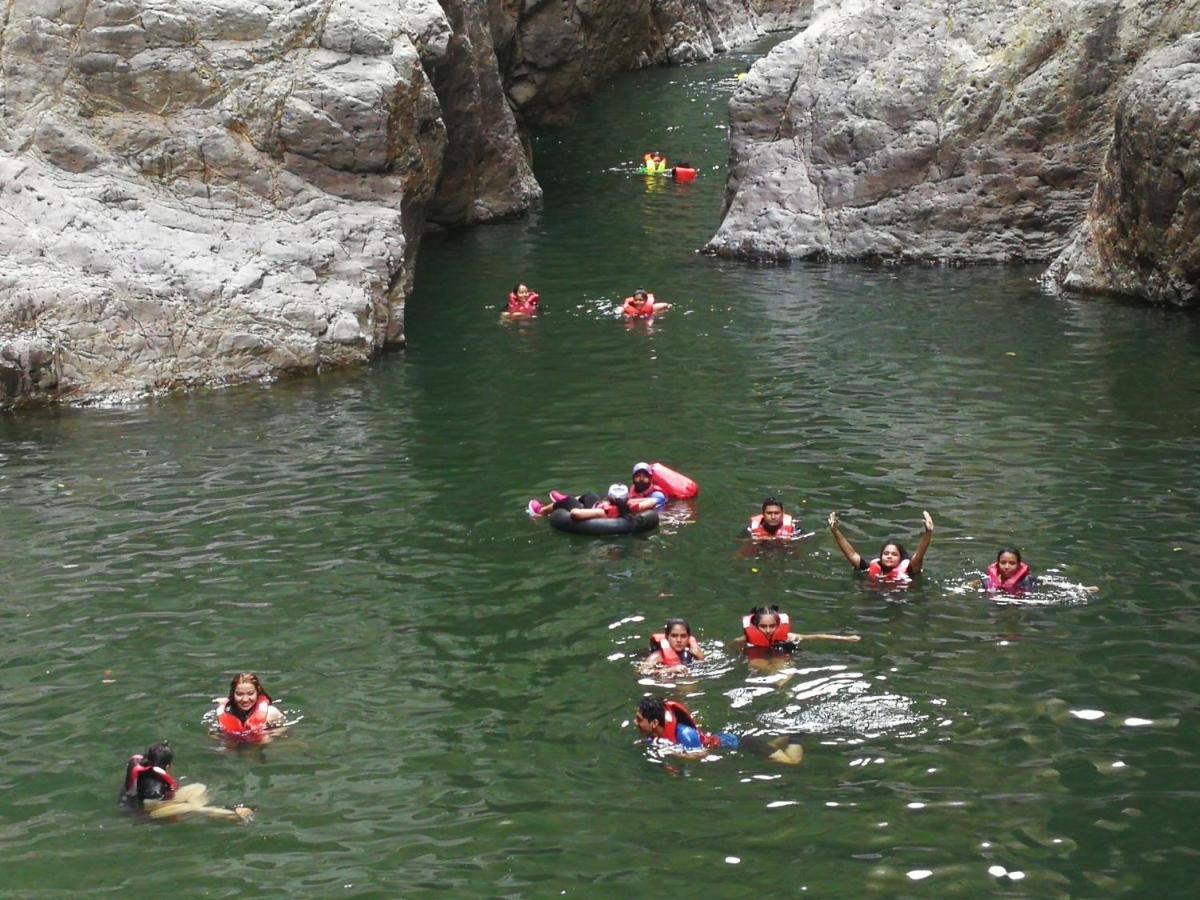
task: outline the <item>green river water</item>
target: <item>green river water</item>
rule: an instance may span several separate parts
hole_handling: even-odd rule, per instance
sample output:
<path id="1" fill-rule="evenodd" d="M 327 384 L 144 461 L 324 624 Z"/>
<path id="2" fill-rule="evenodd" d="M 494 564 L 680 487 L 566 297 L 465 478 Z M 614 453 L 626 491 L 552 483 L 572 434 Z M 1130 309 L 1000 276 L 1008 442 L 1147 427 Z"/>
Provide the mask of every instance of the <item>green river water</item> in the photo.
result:
<path id="1" fill-rule="evenodd" d="M 1190 896 L 1200 848 L 1192 814 L 1200 771 L 1197 719 L 1200 340 L 1197 317 L 1138 305 L 1052 297 L 1037 289 L 1033 270 L 739 265 L 695 254 L 719 223 L 731 74 L 754 58 L 749 50 L 696 66 L 620 77 L 569 128 L 536 135 L 535 164 L 546 206 L 522 221 L 426 239 L 406 319 L 409 346 L 364 370 L 104 408 L 25 411 L 1 416 L 0 893 L 6 896 L 621 896 L 655 891 L 700 896 Z M 661 459 L 699 481 L 702 494 L 649 537 L 601 540 L 562 535 L 523 514 L 526 501 L 551 489 L 601 490 L 641 459 Z M 648 691 L 684 700 L 710 730 L 803 734 L 805 763 L 786 769 L 748 752 L 666 766 L 634 742 L 633 706 Z M 207 784 L 216 803 L 252 805 L 254 822 L 142 825 L 114 805 L 127 756 L 164 736 L 176 747 L 175 775 Z M 780 602 L 801 631 L 857 632 L 861 644 L 807 644 L 783 682 L 762 677 L 724 647 L 750 605 Z M 229 748 L 207 737 L 202 718 L 234 672 L 251 669 L 299 724 L 268 746 Z M 914 544 L 927 508 L 937 528 L 922 579 L 903 595 L 869 590 L 845 564 L 822 523 L 832 508 L 864 554 L 892 533 Z M 1101 588 L 1088 602 L 1068 587 L 999 605 L 964 587 L 1005 543 L 1017 543 L 1037 571 Z M 634 673 L 648 636 L 671 614 L 689 617 L 710 657 L 687 683 L 657 686 Z M 766 494 L 779 494 L 815 537 L 787 548 L 750 548 L 739 532 Z M 703 169 L 691 186 L 632 176 L 642 151 L 658 147 Z M 639 285 L 676 306 L 651 327 L 625 328 L 612 308 Z M 517 279 L 541 291 L 545 313 L 533 324 L 501 325 L 498 310 Z"/>

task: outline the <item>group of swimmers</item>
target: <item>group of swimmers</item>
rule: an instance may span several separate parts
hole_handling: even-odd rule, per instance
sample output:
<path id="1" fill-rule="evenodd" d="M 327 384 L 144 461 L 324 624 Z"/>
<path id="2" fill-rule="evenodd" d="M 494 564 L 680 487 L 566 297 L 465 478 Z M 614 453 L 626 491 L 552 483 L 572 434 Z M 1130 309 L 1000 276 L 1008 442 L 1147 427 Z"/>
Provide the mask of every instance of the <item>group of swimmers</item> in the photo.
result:
<path id="1" fill-rule="evenodd" d="M 678 478 L 678 474 L 658 464 L 639 462 L 632 468 L 631 485 L 613 483 L 603 497 L 592 493 L 575 496 L 552 491 L 549 504 L 533 498 L 527 508 L 532 517 L 541 518 L 556 510 L 567 510 L 574 520 L 636 516 L 665 506 L 674 495 L 670 485 L 659 480 L 659 472 Z M 738 749 L 739 737 L 728 734 L 709 735 L 699 729 L 692 714 L 676 700 L 647 697 L 640 702 L 634 721 L 641 734 L 669 754 L 695 759 L 719 749 Z M 903 588 L 919 576 L 936 527 L 928 510 L 922 513 L 922 534 L 911 556 L 899 540 L 885 540 L 875 558 L 865 558 L 842 533 L 836 510 L 826 519 L 835 544 L 852 567 L 871 581 L 889 588 Z M 742 635 L 730 645 L 745 655 L 754 669 L 772 669 L 782 664 L 800 642 L 808 640 L 858 642 L 858 635 L 792 633 L 789 616 L 776 606 L 752 608 L 742 619 Z M 704 651 L 685 618 L 668 618 L 661 632 L 651 634 L 649 652 L 637 667 L 642 674 L 672 676 L 685 675 L 694 663 L 705 659 Z M 989 593 L 1018 597 L 1037 588 L 1037 580 L 1017 549 L 1005 546 L 977 580 L 968 583 Z M 745 527 L 754 542 L 798 540 L 809 537 L 776 497 L 767 497 Z M 803 758 L 799 743 L 781 738 L 765 745 L 766 755 L 775 762 L 795 764 Z M 1084 592 L 1095 593 L 1098 587 L 1082 587 Z"/>
<path id="2" fill-rule="evenodd" d="M 621 314 L 628 320 L 648 320 L 670 309 L 671 304 L 657 300 L 652 292 L 639 288 L 623 300 L 620 309 Z M 502 318 L 510 320 L 529 319 L 536 317 L 540 309 L 540 298 L 538 293 L 531 290 L 525 283 L 517 283 L 509 294 L 506 309 L 501 313 Z"/>
<path id="3" fill-rule="evenodd" d="M 252 810 L 243 806 L 228 808 L 209 805 L 207 788 L 202 784 L 180 785 L 170 773 L 174 760 L 174 751 L 166 739 L 151 745 L 145 752 L 132 755 L 126 765 L 125 777 L 119 800 L 122 805 L 144 812 L 150 819 L 176 819 L 187 815 L 244 822 L 252 816 Z M 228 740 L 243 742 L 262 742 L 270 731 L 286 726 L 284 714 L 274 705 L 254 673 L 241 673 L 232 678 L 227 696 L 214 698 L 214 731 Z"/>

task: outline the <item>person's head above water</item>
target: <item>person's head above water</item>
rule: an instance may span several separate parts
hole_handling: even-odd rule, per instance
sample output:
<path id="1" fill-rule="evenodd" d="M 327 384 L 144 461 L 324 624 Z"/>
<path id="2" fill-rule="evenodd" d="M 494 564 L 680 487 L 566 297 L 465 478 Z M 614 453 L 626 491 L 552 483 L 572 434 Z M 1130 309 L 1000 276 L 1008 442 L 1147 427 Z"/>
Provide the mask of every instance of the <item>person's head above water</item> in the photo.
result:
<path id="1" fill-rule="evenodd" d="M 609 486 L 607 493 L 607 498 L 615 502 L 623 502 L 628 500 L 629 491 L 626 485 L 619 483 L 614 483 Z"/>
<path id="2" fill-rule="evenodd" d="M 768 636 L 777 629 L 781 622 L 779 607 L 775 605 L 755 607 L 750 610 L 750 623 Z"/>
<path id="3" fill-rule="evenodd" d="M 664 154 L 659 150 L 654 150 L 651 155 L 655 160 L 659 160 L 664 158 Z"/>
<path id="4" fill-rule="evenodd" d="M 999 551 L 996 560 L 997 569 L 1003 578 L 1007 578 L 1014 574 L 1022 563 L 1022 558 L 1019 550 L 1012 548 L 1004 548 Z"/>
<path id="5" fill-rule="evenodd" d="M 633 467 L 631 479 L 635 488 L 640 491 L 644 491 L 648 489 L 653 480 L 653 471 L 651 465 L 645 462 L 639 462 Z"/>
<path id="6" fill-rule="evenodd" d="M 257 676 L 252 673 L 241 673 L 233 677 L 230 684 L 230 690 L 228 699 L 230 708 L 243 712 L 247 712 L 255 707 L 260 697 L 265 693 Z"/>
<path id="7" fill-rule="evenodd" d="M 900 564 L 903 560 L 909 557 L 902 544 L 894 540 L 889 540 L 882 545 L 879 556 L 880 566 L 884 571 L 888 571 L 894 568 Z"/>
<path id="8" fill-rule="evenodd" d="M 514 296 L 521 297 L 527 296 L 530 292 L 530 291 L 527 285 L 523 283 L 519 283 L 513 287 L 512 293 Z"/>
<path id="9" fill-rule="evenodd" d="M 640 288 L 635 290 L 632 297 L 632 301 L 636 304 L 640 304 L 646 302 L 648 299 L 648 292 L 644 289 Z"/>
<path id="10" fill-rule="evenodd" d="M 166 739 L 150 746 L 143 755 L 143 764 L 164 769 L 172 765 L 174 753 Z"/>
<path id="11" fill-rule="evenodd" d="M 634 721 L 637 728 L 644 736 L 653 736 L 656 732 L 661 730 L 666 718 L 665 704 L 662 698 L 656 697 L 645 697 L 639 702 Z"/>
<path id="12" fill-rule="evenodd" d="M 689 649 L 692 633 L 690 624 L 682 618 L 673 618 L 666 621 L 664 628 L 664 633 L 668 642 L 672 649 L 679 653 Z"/>

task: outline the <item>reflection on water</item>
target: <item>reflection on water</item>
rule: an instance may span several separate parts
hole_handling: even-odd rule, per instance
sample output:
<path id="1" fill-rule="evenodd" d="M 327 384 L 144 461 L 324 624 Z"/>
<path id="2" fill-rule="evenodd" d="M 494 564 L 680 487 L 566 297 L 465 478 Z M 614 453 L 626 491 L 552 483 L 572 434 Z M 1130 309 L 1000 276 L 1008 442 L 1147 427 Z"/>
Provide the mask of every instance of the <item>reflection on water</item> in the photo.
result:
<path id="1" fill-rule="evenodd" d="M 0 526 L 4 540 L 0 804 L 5 889 L 16 896 L 54 896 L 119 883 L 131 894 L 559 896 L 630 893 L 667 879 L 726 896 L 779 891 L 782 860 L 790 892 L 894 896 L 926 891 L 1077 896 L 1189 893 L 1197 843 L 1186 806 L 1198 776 L 1196 511 L 1200 510 L 1200 348 L 1195 317 L 1126 304 L 1048 298 L 1031 285 L 1032 271 L 901 269 L 840 266 L 748 267 L 695 255 L 719 216 L 729 78 L 748 55 L 624 78 L 571 128 L 534 138 L 547 206 L 526 220 L 428 239 L 406 320 L 409 348 L 362 371 L 103 409 L 30 412 L 0 417 Z M 702 493 L 646 538 L 593 541 L 558 533 L 525 515 L 527 499 L 557 488 L 601 490 L 650 457 L 695 477 Z M 249 829 L 155 828 L 146 866 L 147 829 L 132 829 L 111 806 L 128 751 L 169 736 L 194 780 L 257 811 Z M 637 749 L 629 719 L 645 692 L 683 700 L 709 730 L 802 735 L 804 763 L 784 770 L 740 751 L 667 777 Z M 200 722 L 214 683 L 252 668 L 304 718 L 280 741 L 228 753 Z M 922 578 L 902 595 L 870 591 L 846 565 L 823 524 L 836 508 L 863 552 L 932 512 L 938 525 Z M 859 644 L 807 643 L 777 672 L 762 672 L 728 649 L 747 609 L 773 602 L 791 614 L 794 631 L 861 634 Z M 635 664 L 667 617 L 686 616 L 710 657 L 685 680 L 640 684 Z M 1011 543 L 1053 587 L 1008 604 L 962 588 Z M 745 522 L 773 494 L 815 536 L 785 547 L 750 545 Z M 620 168 L 654 145 L 701 168 L 699 180 L 654 191 Z M 643 285 L 676 306 L 652 327 L 626 331 L 613 307 Z M 537 322 L 500 325 L 499 306 L 517 279 L 543 295 Z M 1083 603 L 1066 585 L 1099 586 Z"/>

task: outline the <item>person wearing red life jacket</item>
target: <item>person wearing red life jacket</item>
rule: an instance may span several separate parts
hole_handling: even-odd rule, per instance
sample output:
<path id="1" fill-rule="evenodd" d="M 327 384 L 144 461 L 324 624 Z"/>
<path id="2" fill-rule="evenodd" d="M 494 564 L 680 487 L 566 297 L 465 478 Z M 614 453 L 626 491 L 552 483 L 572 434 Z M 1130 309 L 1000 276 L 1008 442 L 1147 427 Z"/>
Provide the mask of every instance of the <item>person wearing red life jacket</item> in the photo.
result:
<path id="1" fill-rule="evenodd" d="M 746 749 L 761 752 L 774 762 L 793 765 L 800 763 L 803 757 L 803 746 L 784 737 L 765 742 L 727 732 L 709 733 L 699 730 L 695 719 L 685 706 L 677 701 L 655 697 L 645 697 L 640 701 L 635 713 L 634 724 L 646 742 L 672 756 L 688 759 L 699 759 L 707 756 L 715 750 L 733 750 Z"/>
<path id="2" fill-rule="evenodd" d="M 633 468 L 629 495 L 631 499 L 644 499 L 649 498 L 654 500 L 657 508 L 665 507 L 668 499 L 664 490 L 654 483 L 653 467 L 648 462 L 637 462 Z"/>
<path id="3" fill-rule="evenodd" d="M 680 618 L 672 618 L 665 623 L 663 632 L 652 634 L 650 641 L 651 652 L 639 666 L 639 671 L 644 674 L 659 672 L 670 675 L 686 673 L 693 662 L 703 660 L 705 656 L 687 621 Z"/>
<path id="4" fill-rule="evenodd" d="M 1031 573 L 1030 566 L 1023 562 L 1020 551 L 1014 548 L 1005 547 L 999 551 L 995 562 L 987 567 L 981 580 L 973 582 L 974 586 L 981 587 L 987 594 L 997 594 L 1020 595 L 1037 589 L 1040 580 Z M 1087 593 L 1095 593 L 1099 591 L 1098 586 L 1078 586 Z"/>
<path id="5" fill-rule="evenodd" d="M 671 305 L 664 302 L 657 302 L 653 294 L 641 288 L 635 290 L 633 295 L 625 298 L 621 312 L 628 319 L 651 318 L 655 315 L 667 311 Z"/>
<path id="6" fill-rule="evenodd" d="M 216 725 L 222 735 L 242 740 L 262 741 L 270 730 L 284 725 L 284 717 L 280 710 L 272 704 L 269 696 L 263 689 L 256 675 L 252 673 L 241 673 L 232 678 L 228 697 L 213 698 L 216 709 Z"/>
<path id="7" fill-rule="evenodd" d="M 858 642 L 861 638 L 857 635 L 839 635 L 819 633 L 801 634 L 792 632 L 789 616 L 779 610 L 778 605 L 753 607 L 742 619 L 743 635 L 732 642 L 733 649 L 744 652 L 749 659 L 752 667 L 760 669 L 769 669 L 785 662 L 787 657 L 801 641 L 814 640 L 827 640 L 845 642 Z"/>
<path id="8" fill-rule="evenodd" d="M 127 763 L 124 784 L 119 800 L 122 805 L 145 811 L 150 818 L 160 819 L 194 815 L 238 821 L 250 818 L 253 811 L 241 805 L 232 809 L 209 806 L 207 790 L 203 784 L 179 785 L 168 771 L 173 763 L 174 753 L 168 742 L 164 740 L 152 745 L 142 754 L 134 754 Z"/>
<path id="9" fill-rule="evenodd" d="M 859 554 L 841 532 L 836 512 L 831 512 L 828 521 L 831 532 L 842 553 L 855 569 L 866 573 L 867 577 L 874 582 L 902 585 L 907 584 L 920 573 L 925 555 L 933 536 L 934 522 L 927 510 L 923 514 L 924 530 L 917 549 L 910 559 L 902 544 L 891 539 L 883 545 L 878 558 L 868 561 Z"/>
<path id="10" fill-rule="evenodd" d="M 518 283 L 508 295 L 508 305 L 502 316 L 513 319 L 524 318 L 531 318 L 537 314 L 539 307 L 539 295 L 531 290 L 524 283 Z"/>
<path id="11" fill-rule="evenodd" d="M 653 498 L 630 499 L 628 486 L 621 483 L 613 483 L 609 488 L 606 496 L 595 505 L 590 507 L 572 504 L 570 497 L 565 501 L 555 501 L 554 508 L 569 508 L 572 519 L 579 521 L 600 518 L 616 518 L 620 516 L 632 517 L 642 512 L 655 509 L 657 503 Z"/>
<path id="12" fill-rule="evenodd" d="M 796 536 L 796 525 L 792 517 L 784 512 L 783 504 L 777 499 L 773 497 L 767 497 L 762 504 L 760 514 L 752 517 L 747 530 L 755 540 L 790 539 Z"/>

